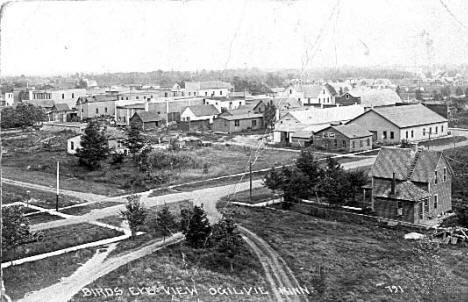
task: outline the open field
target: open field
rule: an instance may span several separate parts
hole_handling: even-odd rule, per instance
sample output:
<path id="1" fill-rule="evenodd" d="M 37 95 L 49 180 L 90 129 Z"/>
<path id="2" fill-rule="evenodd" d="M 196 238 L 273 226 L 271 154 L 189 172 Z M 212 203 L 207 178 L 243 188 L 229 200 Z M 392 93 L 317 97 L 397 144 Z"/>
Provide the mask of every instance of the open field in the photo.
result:
<path id="1" fill-rule="evenodd" d="M 3 188 L 4 199 L 3 203 L 8 203 L 16 201 L 26 201 L 31 197 L 31 204 L 39 206 L 50 209 L 55 209 L 56 198 L 56 194 L 51 192 L 47 192 L 18 186 L 4 183 Z M 63 195 L 59 195 L 59 207 L 68 206 L 83 202 L 83 201 L 78 198 Z"/>
<path id="2" fill-rule="evenodd" d="M 233 272 L 217 262 L 215 258 L 205 250 L 193 250 L 182 243 L 168 247 L 150 255 L 132 262 L 118 269 L 90 284 L 70 300 L 74 302 L 83 301 L 152 301 L 221 301 L 239 301 L 239 295 L 209 295 L 209 288 L 227 287 L 231 288 L 236 287 L 239 291 L 244 287 L 262 287 L 265 291 L 269 290 L 262 276 L 263 272 L 257 259 L 245 246 L 235 262 Z M 89 290 L 97 288 L 121 289 L 123 294 L 119 297 L 94 296 Z M 268 295 L 252 294 L 245 301 L 253 302 L 270 301 Z M 183 290 L 196 288 L 196 294 L 173 294 L 171 288 L 177 288 L 178 286 Z M 164 286 L 171 291 L 168 295 L 163 289 L 157 292 L 156 287 Z M 142 288 L 142 292 L 137 291 Z"/>
<path id="3" fill-rule="evenodd" d="M 439 251 L 433 250 L 419 249 L 417 244 L 403 239 L 404 232 L 394 229 L 381 228 L 371 224 L 357 224 L 350 222 L 333 222 L 298 213 L 264 209 L 252 209 L 232 207 L 225 211 L 233 217 L 236 221 L 259 235 L 272 245 L 283 257 L 295 274 L 301 284 L 315 288 L 318 292 L 312 301 L 463 301 L 468 294 L 468 264 L 466 260 L 468 253 L 467 248 L 441 247 Z M 399 286 L 403 290 L 391 293 L 386 286 Z"/>
<path id="4" fill-rule="evenodd" d="M 44 239 L 41 241 L 32 242 L 20 245 L 15 251 L 4 251 L 2 261 L 5 262 L 31 256 L 54 251 L 62 249 L 103 239 L 115 237 L 123 234 L 111 229 L 105 228 L 90 224 L 84 223 L 75 224 L 67 226 L 48 229 L 41 232 L 44 234 Z"/>
<path id="5" fill-rule="evenodd" d="M 96 250 L 95 248 L 89 248 L 37 261 L 9 267 L 4 270 L 4 275 L 5 285 L 8 295 L 15 301 L 23 297 L 26 293 L 44 288 L 59 282 L 61 278 L 69 276 L 85 262 L 93 256 Z"/>
<path id="6" fill-rule="evenodd" d="M 62 213 L 72 215 L 83 215 L 88 213 L 96 209 L 100 209 L 108 207 L 117 205 L 122 204 L 121 202 L 109 201 L 105 201 L 101 202 L 97 202 L 92 204 L 80 206 L 73 207 L 61 210 L 59 211 Z"/>
<path id="7" fill-rule="evenodd" d="M 39 212 L 27 216 L 28 219 L 31 225 L 40 223 L 52 221 L 56 220 L 63 219 L 62 217 L 56 215 L 52 215 L 46 212 Z"/>

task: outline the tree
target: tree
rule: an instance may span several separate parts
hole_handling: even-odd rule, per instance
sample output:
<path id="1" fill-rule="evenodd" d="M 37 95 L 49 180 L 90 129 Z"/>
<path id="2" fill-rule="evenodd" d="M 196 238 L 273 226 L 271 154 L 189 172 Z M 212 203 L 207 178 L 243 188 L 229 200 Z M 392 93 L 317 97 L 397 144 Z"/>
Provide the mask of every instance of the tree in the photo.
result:
<path id="1" fill-rule="evenodd" d="M 39 128 L 42 126 L 42 122 L 46 120 L 46 116 L 42 108 L 35 106 L 31 104 L 19 103 L 15 108 L 9 107 L 5 108 L 2 112 L 1 128 L 21 128 L 34 127 Z"/>
<path id="2" fill-rule="evenodd" d="M 194 248 L 201 248 L 205 246 L 207 239 L 211 232 L 211 227 L 207 218 L 205 211 L 201 207 L 195 206 L 193 210 L 193 215 L 192 215 L 188 225 L 188 229 L 185 235 L 187 243 Z"/>
<path id="3" fill-rule="evenodd" d="M 127 127 L 127 138 L 123 143 L 129 150 L 130 154 L 131 153 L 134 160 L 137 153 L 142 150 L 145 145 L 146 142 L 144 137 L 142 136 L 141 131 L 141 126 L 133 120 L 132 120 L 128 129 Z"/>
<path id="4" fill-rule="evenodd" d="M 157 221 L 156 219 L 158 229 L 160 230 L 163 236 L 163 240 L 165 241 L 166 236 L 167 236 L 171 235 L 176 228 L 177 225 L 175 217 L 169 210 L 169 208 L 165 205 L 161 210 L 157 212 Z"/>
<path id="5" fill-rule="evenodd" d="M 243 244 L 243 240 L 238 230 L 236 224 L 232 220 L 228 218 L 224 218 L 214 225 L 212 234 L 210 238 L 210 246 L 214 246 L 217 256 L 223 258 L 229 265 L 231 272 L 233 271 L 233 264 L 235 256 L 239 255 L 241 251 Z"/>
<path id="6" fill-rule="evenodd" d="M 15 252 L 16 248 L 29 236 L 30 232 L 29 220 L 24 215 L 24 210 L 23 206 L 11 206 L 2 208 L 2 223 L 3 227 L 2 234 L 2 241 L 7 250 Z"/>
<path id="7" fill-rule="evenodd" d="M 190 221 L 193 215 L 193 209 L 187 208 L 182 208 L 180 212 L 180 218 L 181 216 L 179 223 L 179 231 L 180 231 L 185 235 L 186 235 L 189 229 Z"/>
<path id="8" fill-rule="evenodd" d="M 307 148 L 301 150 L 300 156 L 296 159 L 296 167 L 308 176 L 312 186 L 319 180 L 323 173 L 323 172 L 311 149 Z"/>
<path id="9" fill-rule="evenodd" d="M 141 172 L 145 172 L 149 173 L 151 171 L 152 167 L 152 162 L 151 155 L 152 149 L 150 145 L 146 145 L 141 151 L 136 158 L 137 163 L 139 168 Z"/>
<path id="10" fill-rule="evenodd" d="M 283 179 L 282 175 L 280 171 L 278 171 L 273 167 L 265 176 L 264 181 L 264 185 L 268 188 L 272 190 L 274 192 L 282 188 Z"/>
<path id="11" fill-rule="evenodd" d="M 266 127 L 271 129 L 273 128 L 276 121 L 276 113 L 277 109 L 276 107 L 271 100 L 270 101 L 266 106 L 265 111 L 263 115 Z"/>
<path id="12" fill-rule="evenodd" d="M 367 184 L 368 176 L 366 172 L 366 171 L 357 169 L 359 170 L 354 170 L 348 171 L 346 172 L 348 180 L 348 183 L 352 192 L 353 200 L 354 202 L 356 199 L 356 194 L 359 189 L 363 186 Z"/>
<path id="13" fill-rule="evenodd" d="M 334 158 L 328 157 L 326 167 L 324 171 L 324 174 L 321 179 L 319 187 L 321 192 L 324 197 L 326 197 L 331 204 L 343 204 L 347 198 L 351 194 L 350 189 L 349 180 L 346 173 L 338 162 Z"/>
<path id="14" fill-rule="evenodd" d="M 460 96 L 464 94 L 462 88 L 459 86 L 458 85 L 455 91 L 455 95 L 457 96 Z"/>
<path id="15" fill-rule="evenodd" d="M 147 215 L 147 211 L 143 203 L 140 202 L 140 196 L 136 195 L 131 195 L 127 197 L 128 202 L 126 205 L 126 210 L 121 212 L 122 217 L 128 222 L 131 232 L 131 236 L 134 238 L 139 227 L 143 225 L 146 219 Z"/>
<path id="16" fill-rule="evenodd" d="M 81 148 L 77 149 L 76 156 L 79 157 L 79 164 L 87 167 L 92 170 L 99 169 L 101 165 L 100 161 L 107 159 L 109 152 L 108 140 L 105 131 L 105 127 L 101 127 L 100 122 L 93 120 L 88 123 L 84 135 L 81 136 Z"/>

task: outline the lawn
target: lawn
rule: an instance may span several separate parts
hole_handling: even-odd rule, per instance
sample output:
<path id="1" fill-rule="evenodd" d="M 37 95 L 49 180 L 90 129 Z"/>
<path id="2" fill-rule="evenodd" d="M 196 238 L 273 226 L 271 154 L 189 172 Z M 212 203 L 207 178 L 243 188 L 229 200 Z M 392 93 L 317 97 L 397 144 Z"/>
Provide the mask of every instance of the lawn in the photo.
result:
<path id="1" fill-rule="evenodd" d="M 209 288 L 227 287 L 239 289 L 253 287 L 261 287 L 268 291 L 268 287 L 263 278 L 263 270 L 256 257 L 244 246 L 235 262 L 233 271 L 217 262 L 216 258 L 212 256 L 203 249 L 197 250 L 188 247 L 181 243 L 161 250 L 123 266 L 90 284 L 84 289 L 73 297 L 72 302 L 87 301 L 107 301 L 105 296 L 94 297 L 88 289 L 105 288 L 122 290 L 122 295 L 118 298 L 106 298 L 111 300 L 148 302 L 159 301 L 218 301 L 222 302 L 239 301 L 239 295 L 210 295 Z M 179 287 L 184 290 L 187 288 L 196 290 L 193 295 L 166 294 L 165 290 L 155 291 L 163 285 L 167 290 Z M 243 301 L 255 302 L 272 300 L 267 295 L 253 294 Z M 137 296 L 139 292 L 136 288 L 143 289 L 142 294 Z M 150 290 L 144 291 L 145 286 Z"/>
<path id="2" fill-rule="evenodd" d="M 421 251 L 416 243 L 403 240 L 404 232 L 394 229 L 382 228 L 372 224 L 358 224 L 350 222 L 329 221 L 298 213 L 275 210 L 232 207 L 225 211 L 238 222 L 266 240 L 280 253 L 295 274 L 301 284 L 315 288 L 318 292 L 312 301 L 464 301 L 468 293 L 468 252 L 467 248 L 443 247 L 438 251 L 426 251 L 421 258 L 416 251 Z M 390 289 L 385 286 L 399 286 L 403 291 L 390 293 Z"/>
<path id="3" fill-rule="evenodd" d="M 55 193 L 26 188 L 14 185 L 7 184 L 3 184 L 4 203 L 8 203 L 16 201 L 25 201 L 31 198 L 31 204 L 43 207 L 50 209 L 55 209 L 56 197 Z M 62 207 L 72 205 L 83 202 L 80 198 L 61 195 L 59 197 L 59 206 Z"/>
<path id="4" fill-rule="evenodd" d="M 38 212 L 40 213 L 35 213 L 27 216 L 28 219 L 31 225 L 41 223 L 48 222 L 56 220 L 63 219 L 62 217 L 56 215 L 52 215 L 46 212 Z"/>
<path id="5" fill-rule="evenodd" d="M 12 260 L 54 251 L 91 242 L 123 235 L 120 232 L 110 229 L 86 223 L 77 224 L 43 230 L 44 238 L 42 241 L 33 242 L 20 245 L 15 251 L 3 251 L 3 257 L 2 261 L 5 262 Z"/>
<path id="6" fill-rule="evenodd" d="M 86 205 L 73 207 L 61 210 L 59 211 L 62 213 L 72 215 L 83 215 L 88 213 L 96 209 L 100 209 L 117 205 L 121 205 L 122 203 L 121 202 L 109 201 L 104 201 L 102 202 L 98 202 Z"/>
<path id="7" fill-rule="evenodd" d="M 44 259 L 39 261 L 27 263 L 15 266 L 9 267 L 3 270 L 6 290 L 7 294 L 15 301 L 22 298 L 27 293 L 41 289 L 52 285 L 60 281 L 60 279 L 69 276 L 94 255 L 96 248 L 90 248 Z"/>
<path id="8" fill-rule="evenodd" d="M 229 200 L 233 202 L 252 203 L 259 203 L 271 200 L 272 199 L 277 197 L 271 190 L 265 187 L 259 187 L 257 188 L 253 188 L 252 191 L 252 200 L 250 200 L 250 190 L 246 190 L 237 192 L 236 194 L 232 196 L 228 195 L 224 197 L 220 199 L 224 201 L 225 201 Z"/>

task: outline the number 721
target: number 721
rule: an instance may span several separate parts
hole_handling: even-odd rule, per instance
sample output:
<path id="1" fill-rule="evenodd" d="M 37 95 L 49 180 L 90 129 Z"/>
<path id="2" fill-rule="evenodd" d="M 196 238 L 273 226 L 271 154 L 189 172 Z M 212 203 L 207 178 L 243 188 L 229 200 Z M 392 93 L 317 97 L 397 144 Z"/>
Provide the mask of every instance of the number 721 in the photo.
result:
<path id="1" fill-rule="evenodd" d="M 393 285 L 394 286 L 386 286 L 385 288 L 389 290 L 391 294 L 392 293 L 403 293 L 404 291 L 401 286 L 397 286 Z"/>

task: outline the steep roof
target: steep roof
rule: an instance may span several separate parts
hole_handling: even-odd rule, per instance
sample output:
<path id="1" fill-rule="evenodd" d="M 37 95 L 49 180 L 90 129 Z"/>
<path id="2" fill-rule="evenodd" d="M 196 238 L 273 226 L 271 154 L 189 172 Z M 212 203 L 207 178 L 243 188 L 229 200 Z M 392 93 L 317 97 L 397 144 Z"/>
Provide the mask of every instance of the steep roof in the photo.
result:
<path id="1" fill-rule="evenodd" d="M 373 135 L 369 131 L 359 126 L 350 124 L 345 125 L 331 126 L 318 132 L 317 134 L 330 128 L 332 128 L 341 133 L 345 136 L 349 138 L 360 138 L 369 136 Z"/>
<path id="2" fill-rule="evenodd" d="M 259 112 L 255 112 L 257 107 L 264 102 L 262 101 L 250 101 L 252 102 L 248 102 L 244 105 L 242 105 L 236 109 L 231 110 L 227 110 L 223 115 L 233 115 L 250 114 L 257 113 Z"/>
<path id="3" fill-rule="evenodd" d="M 395 199 L 399 200 L 418 201 L 424 198 L 428 198 L 430 195 L 428 192 L 418 187 L 410 181 L 406 181 L 402 182 L 396 182 L 395 187 L 395 194 L 391 194 L 391 183 L 383 183 L 379 182 L 374 184 L 373 189 L 373 193 L 374 197 L 379 197 Z"/>
<path id="4" fill-rule="evenodd" d="M 221 115 L 218 117 L 224 119 L 228 120 L 232 120 L 256 118 L 263 118 L 263 114 L 248 113 L 246 114 L 242 113 L 244 114 L 226 115 Z"/>
<path id="5" fill-rule="evenodd" d="M 431 124 L 436 123 L 447 122 L 447 119 L 421 104 L 417 104 L 413 105 L 408 105 L 389 107 L 384 107 L 376 108 L 370 109 L 375 112 L 400 128 Z"/>
<path id="6" fill-rule="evenodd" d="M 148 122 L 161 121 L 163 120 L 160 115 L 155 112 L 147 111 L 142 111 L 140 112 L 135 112 L 132 118 L 136 116 L 138 116 L 142 121 L 143 122 Z"/>
<path id="7" fill-rule="evenodd" d="M 194 106 L 190 106 L 186 107 L 186 109 L 190 109 L 193 114 L 198 117 L 207 116 L 212 116 L 217 115 L 220 113 L 219 112 L 215 106 L 211 105 L 192 105 Z"/>
<path id="8" fill-rule="evenodd" d="M 443 153 L 439 151 L 425 150 L 418 150 L 417 152 L 409 148 L 382 148 L 379 153 L 372 167 L 371 172 L 373 177 L 392 179 L 394 172 L 396 180 L 410 180 L 416 182 L 429 182 L 433 175 L 438 163 L 441 159 L 445 160 Z M 453 173 L 449 164 L 447 163 L 449 169 L 449 173 Z"/>
<path id="9" fill-rule="evenodd" d="M 329 93 L 333 96 L 337 95 L 337 93 L 334 87 L 331 85 L 327 83 L 323 86 L 329 91 Z"/>
<path id="10" fill-rule="evenodd" d="M 304 97 L 318 97 L 318 96 L 322 90 L 322 86 L 321 85 L 309 84 L 300 84 L 294 87 L 296 91 L 301 92 L 304 94 Z"/>

